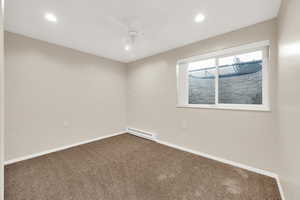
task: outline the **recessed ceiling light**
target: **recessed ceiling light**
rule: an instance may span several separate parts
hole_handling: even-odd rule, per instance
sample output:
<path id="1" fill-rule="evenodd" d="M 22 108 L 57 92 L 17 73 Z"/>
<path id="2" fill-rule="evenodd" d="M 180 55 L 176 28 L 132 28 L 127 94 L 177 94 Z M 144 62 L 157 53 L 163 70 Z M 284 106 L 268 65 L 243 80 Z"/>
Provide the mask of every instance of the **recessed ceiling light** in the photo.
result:
<path id="1" fill-rule="evenodd" d="M 126 44 L 124 48 L 126 51 L 130 51 L 131 50 L 131 46 L 128 44 L 127 45 Z"/>
<path id="2" fill-rule="evenodd" d="M 45 19 L 51 22 L 57 22 L 57 19 L 55 15 L 51 13 L 46 13 L 45 15 Z"/>
<path id="3" fill-rule="evenodd" d="M 204 21 L 205 20 L 205 16 L 201 13 L 200 13 L 196 15 L 195 19 L 194 19 L 196 23 L 199 23 Z"/>

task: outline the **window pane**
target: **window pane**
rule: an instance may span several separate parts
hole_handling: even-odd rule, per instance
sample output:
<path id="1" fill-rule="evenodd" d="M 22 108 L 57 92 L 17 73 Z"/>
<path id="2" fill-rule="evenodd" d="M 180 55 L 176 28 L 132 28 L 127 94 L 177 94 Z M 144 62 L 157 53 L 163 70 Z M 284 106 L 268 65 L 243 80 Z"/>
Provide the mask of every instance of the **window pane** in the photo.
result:
<path id="1" fill-rule="evenodd" d="M 206 60 L 195 62 L 189 64 L 188 72 L 189 86 L 189 104 L 215 104 L 215 80 L 216 64 L 216 60 L 214 59 L 210 59 Z"/>
<path id="2" fill-rule="evenodd" d="M 256 51 L 256 52 L 221 58 L 219 60 L 219 103 L 224 104 L 262 104 L 262 67 L 263 55 L 262 51 Z"/>

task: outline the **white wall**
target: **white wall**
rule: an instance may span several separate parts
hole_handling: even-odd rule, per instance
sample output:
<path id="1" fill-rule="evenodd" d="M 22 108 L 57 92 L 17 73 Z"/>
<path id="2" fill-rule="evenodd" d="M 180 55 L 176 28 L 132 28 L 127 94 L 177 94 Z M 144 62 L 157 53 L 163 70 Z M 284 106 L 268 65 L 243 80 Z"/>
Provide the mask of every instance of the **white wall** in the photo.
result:
<path id="1" fill-rule="evenodd" d="M 128 120 L 128 126 L 139 129 L 154 132 L 158 134 L 160 139 L 175 144 L 212 155 L 249 165 L 255 167 L 272 171 L 277 172 L 278 161 L 277 142 L 278 133 L 275 121 L 276 101 L 277 61 L 277 20 L 272 20 L 249 27 L 202 41 L 157 55 L 128 64 L 128 94 L 127 98 Z M 241 111 L 202 109 L 176 108 L 176 64 L 177 60 L 195 55 L 211 52 L 222 49 L 259 41 L 270 40 L 271 42 L 270 69 L 270 86 L 271 112 L 261 112 Z"/>
<path id="2" fill-rule="evenodd" d="M 283 0 L 282 6 L 279 17 L 279 74 L 279 89 L 278 96 L 279 100 L 278 105 L 279 109 L 278 116 L 280 127 L 280 139 L 279 137 L 280 144 L 278 147 L 280 150 L 282 159 L 281 162 L 281 169 L 280 173 L 286 195 L 288 200 L 300 200 L 300 131 L 299 127 L 300 117 L 300 0 Z"/>
<path id="3" fill-rule="evenodd" d="M 98 57 L 15 34 L 5 32 L 6 74 L 6 110 L 5 160 L 9 160 L 76 143 L 125 130 L 126 124 L 125 102 L 126 98 L 126 66 L 121 63 L 103 58 Z"/>
<path id="4" fill-rule="evenodd" d="M 4 4 L 3 0 L 0 0 L 0 200 L 4 200 L 4 190 L 3 192 L 4 184 L 4 171 L 3 167 L 4 153 L 4 54 L 3 27 L 3 20 Z"/>

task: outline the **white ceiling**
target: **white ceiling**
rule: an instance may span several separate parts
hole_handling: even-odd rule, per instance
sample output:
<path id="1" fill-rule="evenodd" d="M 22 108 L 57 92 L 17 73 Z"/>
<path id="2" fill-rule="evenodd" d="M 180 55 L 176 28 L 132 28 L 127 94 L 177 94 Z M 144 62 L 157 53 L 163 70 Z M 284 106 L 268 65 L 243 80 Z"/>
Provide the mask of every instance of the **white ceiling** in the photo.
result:
<path id="1" fill-rule="evenodd" d="M 152 55 L 204 39 L 210 37 L 270 19 L 276 17 L 279 9 L 281 0 L 169 0 L 8 0 L 6 3 L 6 19 L 5 28 L 6 30 L 86 52 L 124 62 L 128 62 Z M 127 34 L 127 26 L 128 24 L 144 34 L 138 38 L 133 50 L 129 52 L 124 50 L 124 38 Z M 44 15 L 47 11 L 53 13 L 57 16 L 58 21 L 56 24 L 49 22 L 44 19 Z M 194 16 L 200 12 L 207 16 L 204 22 L 198 24 L 194 23 Z"/>

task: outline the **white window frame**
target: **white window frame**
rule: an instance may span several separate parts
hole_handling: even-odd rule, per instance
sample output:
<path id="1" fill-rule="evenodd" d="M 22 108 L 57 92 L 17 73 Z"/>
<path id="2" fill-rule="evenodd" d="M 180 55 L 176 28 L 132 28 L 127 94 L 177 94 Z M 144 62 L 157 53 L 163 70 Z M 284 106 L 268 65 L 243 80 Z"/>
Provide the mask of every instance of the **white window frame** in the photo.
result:
<path id="1" fill-rule="evenodd" d="M 236 47 L 226 49 L 198 56 L 196 56 L 180 60 L 177 63 L 177 107 L 188 108 L 195 108 L 218 109 L 243 110 L 262 111 L 270 111 L 269 94 L 269 82 L 268 75 L 269 61 L 270 41 L 262 41 L 254 43 Z M 219 93 L 218 88 L 219 83 L 219 79 L 218 72 L 215 78 L 215 104 L 189 104 L 188 97 L 189 99 L 188 72 L 188 67 L 189 63 L 208 59 L 212 58 L 216 58 L 217 72 L 219 66 L 218 62 L 219 58 L 240 54 L 256 51 L 259 51 L 260 49 L 263 53 L 262 78 L 262 101 L 263 101 L 261 105 L 241 104 L 220 104 L 218 96 Z"/>

